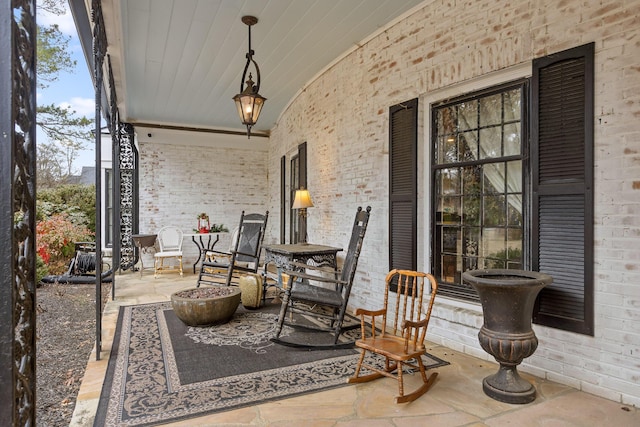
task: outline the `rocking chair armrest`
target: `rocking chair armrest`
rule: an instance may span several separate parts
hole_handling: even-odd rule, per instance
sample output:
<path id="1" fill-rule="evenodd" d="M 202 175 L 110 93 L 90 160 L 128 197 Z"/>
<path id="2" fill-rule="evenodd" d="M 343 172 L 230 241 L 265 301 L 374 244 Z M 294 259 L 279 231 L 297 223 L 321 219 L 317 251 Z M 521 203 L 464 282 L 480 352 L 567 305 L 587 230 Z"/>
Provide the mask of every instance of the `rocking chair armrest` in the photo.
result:
<path id="1" fill-rule="evenodd" d="M 373 316 L 371 317 L 379 316 L 385 314 L 386 310 L 385 309 L 373 310 L 366 309 L 362 308 L 357 308 L 355 311 L 355 316 Z"/>
<path id="2" fill-rule="evenodd" d="M 338 285 L 345 285 L 349 282 L 335 278 L 331 278 L 322 276 L 313 275 L 298 271 L 292 270 L 282 270 L 282 273 L 286 274 L 291 277 L 295 277 L 304 279 L 317 281 L 326 283 L 330 283 Z"/>
<path id="3" fill-rule="evenodd" d="M 428 324 L 429 319 L 426 318 L 419 321 L 415 321 L 405 320 L 402 325 L 402 329 L 403 331 L 409 328 L 417 329 L 422 327 L 426 327 Z"/>
<path id="4" fill-rule="evenodd" d="M 212 254 L 218 256 L 227 256 L 229 257 L 233 254 L 229 252 L 217 251 L 219 250 L 207 249 L 209 250 L 205 250 L 205 254 L 208 255 Z"/>
<path id="5" fill-rule="evenodd" d="M 366 330 L 366 318 L 368 315 L 371 319 L 370 325 L 371 331 L 371 336 L 374 337 L 376 336 L 376 317 L 384 315 L 386 313 L 386 309 L 372 310 L 361 308 L 356 308 L 354 315 L 356 316 L 360 316 L 361 326 L 361 336 L 363 340 L 367 337 Z"/>

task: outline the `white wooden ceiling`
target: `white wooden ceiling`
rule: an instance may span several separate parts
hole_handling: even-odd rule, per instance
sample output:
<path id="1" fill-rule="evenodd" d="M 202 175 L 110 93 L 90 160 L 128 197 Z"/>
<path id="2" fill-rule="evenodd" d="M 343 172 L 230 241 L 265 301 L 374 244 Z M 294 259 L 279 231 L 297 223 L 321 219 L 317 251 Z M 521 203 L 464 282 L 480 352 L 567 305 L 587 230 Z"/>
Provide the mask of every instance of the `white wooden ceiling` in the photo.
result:
<path id="1" fill-rule="evenodd" d="M 295 95 L 338 58 L 372 35 L 386 28 L 391 23 L 415 9 L 424 0 L 102 0 L 109 43 L 109 52 L 115 79 L 121 119 L 129 122 L 244 131 L 231 98 L 239 91 L 248 48 L 248 27 L 240 21 L 243 15 L 253 15 L 260 21 L 252 27 L 252 47 L 261 72 L 260 94 L 267 98 L 255 131 L 268 131 Z"/>

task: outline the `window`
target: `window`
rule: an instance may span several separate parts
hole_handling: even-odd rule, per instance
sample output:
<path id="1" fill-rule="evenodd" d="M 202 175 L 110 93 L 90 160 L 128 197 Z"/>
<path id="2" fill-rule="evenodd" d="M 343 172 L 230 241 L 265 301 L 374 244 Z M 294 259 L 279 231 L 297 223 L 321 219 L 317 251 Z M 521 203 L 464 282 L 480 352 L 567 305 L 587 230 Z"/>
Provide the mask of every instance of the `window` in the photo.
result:
<path id="1" fill-rule="evenodd" d="M 433 271 L 440 283 L 441 294 L 469 300 L 478 300 L 476 291 L 461 282 L 461 272 L 482 268 L 530 269 L 550 274 L 555 281 L 541 291 L 534 308 L 533 322 L 584 334 L 593 334 L 593 147 L 594 43 L 533 60 L 532 79 L 504 85 L 433 105 L 431 113 L 432 145 L 432 189 Z"/>
<path id="2" fill-rule="evenodd" d="M 434 242 L 433 259 L 434 272 L 441 285 L 440 293 L 477 301 L 477 293 L 468 285 L 462 284 L 461 275 L 463 271 L 481 268 L 523 268 L 524 220 L 523 152 L 526 139 L 523 117 L 526 82 L 522 81 L 485 92 L 476 93 L 434 107 L 432 112 L 433 148 Z"/>

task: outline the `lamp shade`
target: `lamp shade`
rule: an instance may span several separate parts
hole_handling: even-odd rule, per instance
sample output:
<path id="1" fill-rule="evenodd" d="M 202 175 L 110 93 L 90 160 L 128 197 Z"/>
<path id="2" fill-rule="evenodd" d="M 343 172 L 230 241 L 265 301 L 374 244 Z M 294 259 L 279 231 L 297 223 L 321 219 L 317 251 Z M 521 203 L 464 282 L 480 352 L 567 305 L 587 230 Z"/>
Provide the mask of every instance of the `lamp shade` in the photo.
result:
<path id="1" fill-rule="evenodd" d="M 310 195 L 309 191 L 305 189 L 296 190 L 293 204 L 292 209 L 300 209 L 312 207 L 314 206 L 312 201 Z"/>

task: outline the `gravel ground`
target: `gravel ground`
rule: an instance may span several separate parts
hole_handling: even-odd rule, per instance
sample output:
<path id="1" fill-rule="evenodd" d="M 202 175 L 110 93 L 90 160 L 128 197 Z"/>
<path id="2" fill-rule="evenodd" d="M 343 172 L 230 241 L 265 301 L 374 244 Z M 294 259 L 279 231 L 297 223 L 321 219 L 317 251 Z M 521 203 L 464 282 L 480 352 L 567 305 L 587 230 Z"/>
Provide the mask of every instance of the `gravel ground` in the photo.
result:
<path id="1" fill-rule="evenodd" d="M 44 284 L 36 290 L 37 317 L 36 374 L 37 378 L 36 401 L 36 425 L 44 427 L 68 426 L 71 420 L 78 392 L 90 354 L 95 344 L 95 285 Z M 109 296 L 110 284 L 103 284 L 103 302 Z"/>

